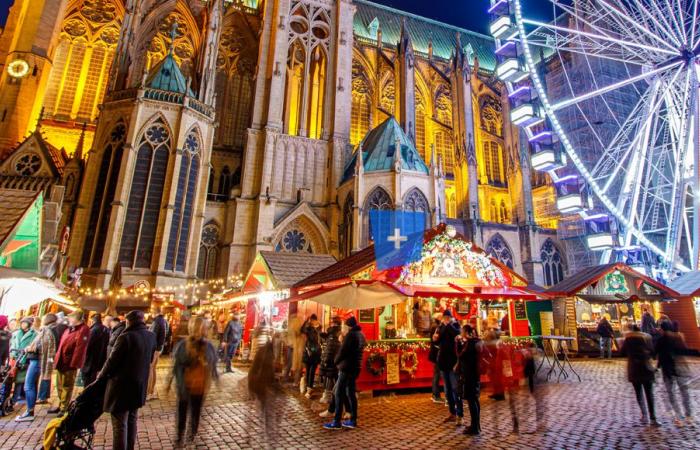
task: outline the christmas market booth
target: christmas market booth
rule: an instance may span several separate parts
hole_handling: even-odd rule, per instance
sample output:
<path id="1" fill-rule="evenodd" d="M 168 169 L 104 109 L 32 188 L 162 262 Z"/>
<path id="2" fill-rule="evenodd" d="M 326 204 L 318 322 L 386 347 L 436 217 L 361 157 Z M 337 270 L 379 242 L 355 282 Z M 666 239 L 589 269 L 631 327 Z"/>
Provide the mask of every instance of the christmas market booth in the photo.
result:
<path id="1" fill-rule="evenodd" d="M 426 313 L 431 318 L 449 309 L 460 322 L 474 324 L 480 332 L 505 325 L 512 337 L 524 337 L 530 334 L 526 303 L 536 300 L 536 295 L 528 290 L 526 280 L 470 243 L 452 227 L 443 224 L 425 232 L 422 253 L 417 261 L 387 270 L 377 270 L 373 246 L 368 247 L 296 284 L 296 294 L 287 301 L 296 305 L 296 313 L 305 318 L 312 312 L 323 312 L 325 322 L 333 315 L 344 317 L 354 314 L 368 340 L 361 373 L 357 381 L 359 390 L 377 390 L 426 387 L 432 384 L 433 366 L 428 359 L 430 344 L 429 333 L 419 329 L 413 318 Z"/>
<path id="2" fill-rule="evenodd" d="M 700 308 L 700 271 L 691 271 L 681 274 L 679 277 L 668 283 L 668 287 L 672 289 L 678 293 L 678 302 L 667 302 L 662 305 L 662 312 L 670 317 L 670 319 L 679 323 L 679 329 L 683 332 L 686 344 L 689 348 L 696 351 L 700 351 Z"/>
<path id="3" fill-rule="evenodd" d="M 20 318 L 28 315 L 41 316 L 49 312 L 63 311 L 67 313 L 75 310 L 77 306 L 65 292 L 61 284 L 40 276 L 34 273 L 4 267 L 0 267 L 0 314 L 9 316 L 11 318 Z"/>
<path id="4" fill-rule="evenodd" d="M 294 253 L 267 251 L 259 251 L 239 290 L 228 292 L 204 308 L 220 323 L 225 324 L 230 313 L 236 313 L 244 325 L 243 344 L 242 352 L 245 360 L 254 354 L 253 343 L 258 334 L 263 333 L 263 340 L 271 338 L 275 332 L 280 332 L 286 327 L 289 314 L 289 303 L 282 301 L 290 297 L 290 288 L 299 281 L 335 263 L 336 259 L 329 255 L 318 255 L 306 253 Z"/>
<path id="5" fill-rule="evenodd" d="M 677 293 L 668 287 L 622 263 L 613 263 L 584 269 L 544 291 L 553 298 L 553 334 L 573 337 L 572 350 L 580 354 L 600 352 L 597 324 L 604 315 L 611 324 L 618 338 L 625 329 L 627 324 L 631 322 L 640 323 L 644 310 L 648 310 L 657 320 L 663 311 L 662 304 L 676 301 Z"/>

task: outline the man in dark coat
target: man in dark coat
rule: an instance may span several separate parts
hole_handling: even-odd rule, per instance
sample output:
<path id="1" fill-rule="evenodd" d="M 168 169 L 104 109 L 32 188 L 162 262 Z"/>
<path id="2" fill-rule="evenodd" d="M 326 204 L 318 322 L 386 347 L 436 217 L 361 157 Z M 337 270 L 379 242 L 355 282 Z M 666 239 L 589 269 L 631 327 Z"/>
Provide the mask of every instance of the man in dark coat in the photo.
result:
<path id="1" fill-rule="evenodd" d="M 349 330 L 343 340 L 341 347 L 335 358 L 335 363 L 338 370 L 338 379 L 335 386 L 335 414 L 334 421 L 323 425 L 325 429 L 337 430 L 344 428 L 357 428 L 358 408 L 356 393 L 356 380 L 360 372 L 366 340 L 355 317 L 350 316 L 345 323 Z M 343 414 L 343 407 L 346 403 L 350 405 L 351 419 L 341 422 Z"/>
<path id="2" fill-rule="evenodd" d="M 477 435 L 480 433 L 480 403 L 479 399 L 480 393 L 480 365 L 481 355 L 483 351 L 483 345 L 476 332 L 470 325 L 464 325 L 462 331 L 462 335 L 458 340 L 457 347 L 459 363 L 459 376 L 462 390 L 461 395 L 467 401 L 469 408 L 471 420 L 469 427 L 465 428 L 464 434 Z"/>
<path id="3" fill-rule="evenodd" d="M 233 372 L 231 362 L 240 343 L 243 329 L 242 325 L 237 315 L 231 314 L 230 319 L 225 328 L 222 338 L 222 340 L 225 346 L 225 373 L 229 373 Z"/>
<path id="4" fill-rule="evenodd" d="M 667 395 L 675 416 L 674 421 L 677 426 L 683 426 L 683 419 L 691 421 L 693 416 L 689 391 L 690 372 L 683 355 L 688 352 L 682 335 L 674 330 L 674 324 L 669 320 L 662 320 L 658 323 L 660 330 L 660 335 L 655 344 L 655 351 L 658 356 L 658 366 L 661 370 Z M 674 392 L 674 384 L 678 385 L 679 390 L 685 412 L 684 416 Z"/>
<path id="5" fill-rule="evenodd" d="M 148 399 L 156 399 L 158 397 L 155 391 L 156 383 L 157 371 L 156 369 L 159 357 L 163 351 L 168 325 L 161 310 L 159 310 L 153 321 L 150 331 L 154 333 L 156 341 L 156 347 L 151 364 L 149 377 L 147 395 L 148 393 Z"/>
<path id="6" fill-rule="evenodd" d="M 600 337 L 600 358 L 602 359 L 606 357 L 610 360 L 612 353 L 612 344 L 614 336 L 614 331 L 610 323 L 604 315 L 600 320 L 597 326 L 597 330 L 596 330 Z"/>
<path id="7" fill-rule="evenodd" d="M 113 317 L 110 322 L 110 335 L 107 348 L 107 358 L 110 355 L 115 345 L 118 338 L 122 333 L 125 329 L 126 325 L 125 321 L 121 321 L 118 317 Z"/>
<path id="8" fill-rule="evenodd" d="M 104 411 L 111 413 L 113 432 L 113 449 L 118 450 L 129 450 L 134 449 L 137 430 L 137 411 L 145 404 L 147 387 L 151 362 L 156 349 L 156 337 L 145 325 L 143 312 L 135 310 L 128 313 L 126 317 L 127 326 L 118 339 L 102 370 L 97 377 L 97 381 L 106 380 L 106 388 L 104 400 Z"/>
<path id="9" fill-rule="evenodd" d="M 432 396 L 431 398 L 434 403 L 443 403 L 443 399 L 441 397 L 440 380 L 441 374 L 437 363 L 437 359 L 439 352 L 439 345 L 435 342 L 430 341 L 430 348 L 428 356 L 429 361 L 433 364 L 432 392 Z M 429 336 L 432 336 L 441 325 L 441 321 L 439 317 L 439 313 L 436 313 L 436 317 L 430 329 Z"/>
<path id="10" fill-rule="evenodd" d="M 109 341 L 110 333 L 108 328 L 102 324 L 102 318 L 100 313 L 96 313 L 91 318 L 90 336 L 88 342 L 85 361 L 81 371 L 84 386 L 87 386 L 93 382 L 107 359 L 107 348 Z"/>
<path id="11" fill-rule="evenodd" d="M 639 326 L 633 324 L 625 337 L 621 351 L 627 358 L 627 368 L 628 380 L 634 387 L 635 393 L 642 415 L 642 422 L 645 426 L 649 420 L 652 426 L 659 426 L 655 413 L 655 404 L 653 394 L 653 384 L 655 377 L 655 369 L 651 362 L 653 351 L 653 346 L 651 337 L 649 334 L 641 332 Z"/>
<path id="12" fill-rule="evenodd" d="M 83 314 L 79 309 L 68 315 L 69 323 L 69 328 L 63 333 L 54 358 L 55 366 L 57 373 L 57 387 L 59 399 L 59 405 L 55 408 L 49 409 L 48 414 L 59 413 L 60 418 L 67 410 L 70 403 L 73 391 L 77 370 L 84 365 L 90 333 L 88 328 L 83 321 Z"/>
<path id="13" fill-rule="evenodd" d="M 446 423 L 453 420 L 458 425 L 462 423 L 463 414 L 463 405 L 460 394 L 457 388 L 457 375 L 454 370 L 457 360 L 457 356 L 455 346 L 456 337 L 460 335 L 460 328 L 459 324 L 453 317 L 450 310 L 445 310 L 442 317 L 442 325 L 437 329 L 432 338 L 439 346 L 439 350 L 437 363 L 442 375 L 445 392 L 448 403 L 450 414 L 444 421 Z"/>

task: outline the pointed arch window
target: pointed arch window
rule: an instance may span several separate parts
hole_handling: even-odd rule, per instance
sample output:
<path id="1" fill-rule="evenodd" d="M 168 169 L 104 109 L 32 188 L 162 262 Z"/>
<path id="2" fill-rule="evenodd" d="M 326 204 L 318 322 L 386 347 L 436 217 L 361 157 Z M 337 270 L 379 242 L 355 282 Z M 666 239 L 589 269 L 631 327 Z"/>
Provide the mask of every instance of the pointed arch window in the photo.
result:
<path id="1" fill-rule="evenodd" d="M 454 156 L 453 143 L 451 137 L 451 132 L 445 129 L 439 129 L 435 134 L 435 143 L 437 155 L 442 157 L 444 169 L 446 174 L 451 175 L 454 173 Z"/>
<path id="2" fill-rule="evenodd" d="M 219 263 L 220 251 L 219 247 L 220 239 L 220 229 L 216 223 L 210 222 L 205 225 L 202 230 L 197 268 L 197 277 L 200 279 L 208 279 L 217 278 L 219 271 Z"/>
<path id="3" fill-rule="evenodd" d="M 232 177 L 230 169 L 226 164 L 222 170 L 219 181 L 219 195 L 225 197 L 223 198 L 228 199 L 232 185 Z"/>
<path id="4" fill-rule="evenodd" d="M 166 270 L 185 271 L 189 244 L 190 233 L 198 180 L 200 156 L 199 157 L 200 143 L 199 134 L 193 130 L 187 136 L 184 143 L 179 174 L 177 184 L 177 188 L 170 233 L 170 237 L 167 244 Z"/>
<path id="5" fill-rule="evenodd" d="M 353 65 L 353 84 L 351 114 L 351 124 L 350 141 L 353 146 L 359 144 L 368 132 L 370 128 L 370 121 L 371 101 L 369 93 L 369 84 L 360 71 L 362 67 L 357 67 Z"/>
<path id="6" fill-rule="evenodd" d="M 365 244 L 372 240 L 373 240 L 370 219 L 370 210 L 394 210 L 394 205 L 390 195 L 381 187 L 376 187 L 366 198 L 363 210 L 363 223 L 364 231 L 363 233 Z"/>
<path id="7" fill-rule="evenodd" d="M 119 256 L 119 261 L 122 266 L 129 268 L 147 268 L 151 267 L 156 234 L 162 205 L 164 187 L 171 145 L 171 140 L 169 132 L 163 121 L 159 119 L 151 125 L 140 139 L 123 230 Z"/>
<path id="8" fill-rule="evenodd" d="M 506 223 L 510 221 L 509 215 L 508 208 L 504 199 L 501 199 L 499 207 L 499 218 L 501 223 Z"/>
<path id="9" fill-rule="evenodd" d="M 499 185 L 504 185 L 504 178 L 502 172 L 502 154 L 500 145 L 496 142 L 492 141 L 485 141 L 483 146 L 484 150 L 484 165 L 485 173 L 489 183 Z"/>
<path id="10" fill-rule="evenodd" d="M 112 130 L 109 135 L 103 152 L 98 171 L 97 182 L 94 188 L 94 195 L 89 217 L 81 263 L 82 267 L 100 267 L 104 251 L 114 198 L 122 160 L 124 142 L 126 135 L 126 125 L 121 121 Z"/>
<path id="11" fill-rule="evenodd" d="M 514 262 L 511 250 L 510 249 L 505 241 L 500 234 L 496 234 L 488 243 L 486 248 L 486 252 L 512 270 L 514 267 Z"/>
<path id="12" fill-rule="evenodd" d="M 547 239 L 541 249 L 540 257 L 541 258 L 544 276 L 544 282 L 546 286 L 555 285 L 564 280 L 564 262 L 558 248 L 556 247 L 551 239 Z"/>
<path id="13" fill-rule="evenodd" d="M 421 191 L 416 188 L 410 191 L 406 196 L 403 205 L 404 211 L 417 212 L 423 212 L 423 223 L 421 225 L 423 229 L 427 228 L 430 224 L 430 207 L 428 201 Z M 415 230 L 419 227 L 413 227 L 411 229 Z"/>

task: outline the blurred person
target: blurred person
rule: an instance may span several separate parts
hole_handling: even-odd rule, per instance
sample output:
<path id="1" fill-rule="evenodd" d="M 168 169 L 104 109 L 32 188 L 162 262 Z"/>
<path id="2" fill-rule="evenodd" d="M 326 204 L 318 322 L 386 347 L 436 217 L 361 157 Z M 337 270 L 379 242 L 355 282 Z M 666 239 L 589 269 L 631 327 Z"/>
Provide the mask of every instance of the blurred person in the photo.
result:
<path id="1" fill-rule="evenodd" d="M 483 351 L 483 345 L 475 330 L 469 325 L 463 325 L 461 336 L 457 338 L 458 366 L 458 372 L 460 381 L 462 398 L 467 401 L 470 414 L 470 425 L 464 429 L 464 434 L 473 435 L 477 435 L 481 432 L 480 423 L 480 378 L 481 372 L 480 363 Z"/>
<path id="2" fill-rule="evenodd" d="M 226 325 L 223 334 L 222 339 L 225 355 L 225 373 L 233 373 L 232 361 L 240 344 L 243 331 L 243 327 L 238 316 L 234 314 L 230 314 L 230 319 Z"/>
<path id="3" fill-rule="evenodd" d="M 68 315 L 69 327 L 61 336 L 54 360 L 57 373 L 56 382 L 59 400 L 58 406 L 49 410 L 49 414 L 59 413 L 59 417 L 64 415 L 67 410 L 71 400 L 72 395 L 77 372 L 83 365 L 85 360 L 90 331 L 87 326 L 83 323 L 83 314 L 79 309 Z"/>
<path id="4" fill-rule="evenodd" d="M 151 365 L 149 378 L 148 382 L 147 399 L 150 400 L 158 398 L 156 387 L 157 375 L 157 366 L 159 358 L 163 351 L 168 324 L 163 315 L 162 309 L 158 308 L 150 328 L 150 331 L 154 333 L 156 340 L 156 348 Z"/>
<path id="5" fill-rule="evenodd" d="M 340 317 L 334 316 L 331 321 L 331 324 L 326 331 L 320 334 L 323 341 L 319 372 L 324 388 L 323 394 L 319 402 L 322 403 L 329 403 L 333 404 L 333 411 L 328 410 L 334 413 L 333 389 L 338 376 L 338 370 L 335 364 L 335 358 L 340 349 L 341 344 L 339 338 L 340 338 L 342 321 Z"/>
<path id="6" fill-rule="evenodd" d="M 266 433 L 264 438 L 275 442 L 277 425 L 281 417 L 277 403 L 282 394 L 281 387 L 276 379 L 274 371 L 274 351 L 272 342 L 267 342 L 258 348 L 248 373 L 248 389 L 251 399 L 256 400 L 259 404 Z"/>
<path id="7" fill-rule="evenodd" d="M 600 337 L 600 358 L 603 359 L 604 358 L 611 359 L 612 353 L 612 346 L 613 340 L 615 336 L 612 326 L 605 316 L 602 316 L 597 326 L 597 330 L 596 330 Z"/>
<path id="8" fill-rule="evenodd" d="M 287 339 L 291 349 L 291 356 L 288 363 L 289 367 L 289 376 L 291 377 L 291 381 L 295 384 L 299 383 L 301 379 L 302 364 L 304 349 L 304 335 L 302 332 L 302 322 L 298 314 L 289 318 Z"/>
<path id="9" fill-rule="evenodd" d="M 630 324 L 630 330 L 625 336 L 621 351 L 627 358 L 627 369 L 628 381 L 633 385 L 637 401 L 641 411 L 641 421 L 643 425 L 650 424 L 653 426 L 661 426 L 656 418 L 653 391 L 653 386 L 655 375 L 655 369 L 652 364 L 651 360 L 653 352 L 652 340 L 650 335 L 641 331 L 639 326 L 635 324 Z"/>
<path id="10" fill-rule="evenodd" d="M 454 368 L 457 363 L 457 357 L 455 345 L 456 337 L 460 335 L 461 330 L 459 324 L 454 318 L 450 310 L 443 311 L 441 326 L 437 329 L 433 335 L 432 340 L 439 345 L 439 350 L 437 358 L 437 363 L 441 373 L 450 414 L 444 421 L 444 423 L 453 422 L 458 426 L 462 424 L 463 420 L 463 406 L 461 395 L 458 391 L 457 378 Z"/>
<path id="11" fill-rule="evenodd" d="M 202 407 L 212 380 L 218 381 L 217 362 L 217 351 L 213 344 L 206 339 L 207 326 L 203 317 L 196 317 L 188 323 L 188 337 L 178 342 L 173 351 L 173 370 L 166 389 L 170 390 L 173 378 L 176 382 L 177 404 L 177 447 L 182 445 L 187 421 L 188 411 L 190 418 L 190 429 L 187 439 L 190 443 L 194 441 L 198 431 Z"/>
<path id="12" fill-rule="evenodd" d="M 18 422 L 34 421 L 34 411 L 37 400 L 37 390 L 40 383 L 45 381 L 50 382 L 53 366 L 53 361 L 56 351 L 56 341 L 53 333 L 49 326 L 56 321 L 56 315 L 49 313 L 44 316 L 40 330 L 32 342 L 26 348 L 27 360 L 28 362 L 27 373 L 24 383 L 24 389 L 26 396 L 27 404 L 26 411 L 14 419 Z"/>
<path id="13" fill-rule="evenodd" d="M 10 358 L 17 361 L 13 398 L 16 403 L 25 399 L 24 385 L 27 372 L 27 359 L 25 353 L 28 346 L 33 342 L 37 335 L 36 330 L 32 328 L 33 318 L 29 317 L 23 317 L 19 323 L 19 327 L 12 335 L 10 343 Z"/>
<path id="14" fill-rule="evenodd" d="M 114 347 L 97 378 L 106 382 L 106 387 L 104 399 L 104 411 L 110 413 L 113 432 L 113 450 L 134 450 L 137 433 L 137 420 L 138 410 L 145 404 L 150 368 L 156 348 L 156 337 L 145 325 L 143 311 L 133 310 L 126 315 L 126 327 L 117 340 Z"/>
<path id="15" fill-rule="evenodd" d="M 8 330 L 12 333 L 13 333 L 19 328 L 17 319 L 13 318 L 14 319 L 10 319 L 8 323 Z"/>
<path id="16" fill-rule="evenodd" d="M 12 333 L 8 330 L 8 317 L 5 315 L 0 315 L 0 369 L 7 364 L 9 358 L 10 350 L 10 341 L 12 337 Z"/>
<path id="17" fill-rule="evenodd" d="M 311 398 L 315 380 L 316 371 L 320 362 L 321 358 L 320 329 L 320 324 L 316 314 L 311 314 L 302 327 L 302 333 L 306 336 L 304 350 L 303 361 L 306 373 L 305 378 L 305 383 L 306 389 L 305 396 L 308 400 Z"/>
<path id="18" fill-rule="evenodd" d="M 690 376 L 689 368 L 684 358 L 687 348 L 681 334 L 674 331 L 674 324 L 669 320 L 661 320 L 659 323 L 660 335 L 655 344 L 655 351 L 658 357 L 658 366 L 661 370 L 668 399 L 674 414 L 674 423 L 678 426 L 682 426 L 684 419 L 689 422 L 693 421 L 691 402 L 688 387 Z M 678 386 L 685 414 L 683 415 L 674 392 L 674 385 Z"/>
<path id="19" fill-rule="evenodd" d="M 344 322 L 348 329 L 335 360 L 338 371 L 338 379 L 334 387 L 335 403 L 335 414 L 333 422 L 324 424 L 323 429 L 336 430 L 344 428 L 355 429 L 358 424 L 358 404 L 356 392 L 356 380 L 360 373 L 366 340 L 364 335 L 355 317 L 351 316 Z M 342 421 L 344 405 L 349 405 L 351 418 L 347 420 Z"/>
<path id="20" fill-rule="evenodd" d="M 648 307 L 643 307 L 643 312 L 641 320 L 641 332 L 654 336 L 656 333 L 657 324 L 652 315 L 649 311 Z"/>
<path id="21" fill-rule="evenodd" d="M 118 338 L 123 332 L 126 326 L 126 321 L 119 320 L 119 317 L 112 317 L 110 324 L 110 336 L 108 341 L 107 350 L 107 358 L 110 355 L 115 345 Z"/>
<path id="22" fill-rule="evenodd" d="M 489 329 L 485 336 L 485 344 L 484 348 L 489 361 L 488 374 L 492 390 L 492 393 L 489 397 L 495 400 L 500 401 L 505 400 L 505 391 L 503 373 L 503 353 L 501 349 L 500 332 L 495 329 Z"/>
<path id="23" fill-rule="evenodd" d="M 82 377 L 84 386 L 88 386 L 95 380 L 97 375 L 102 368 L 107 358 L 107 347 L 109 343 L 110 333 L 109 329 L 103 325 L 101 314 L 96 313 L 91 316 L 90 335 L 87 346 L 85 361 L 81 370 Z"/>
<path id="24" fill-rule="evenodd" d="M 224 340 L 223 341 L 224 332 L 228 322 L 226 314 L 223 312 L 221 312 L 218 317 L 216 323 L 217 338 L 220 347 L 223 346 Z"/>
<path id="25" fill-rule="evenodd" d="M 53 331 L 56 338 L 56 342 L 59 344 L 63 334 L 68 327 L 68 321 L 65 315 L 61 310 L 55 314 L 57 319 L 55 323 L 52 327 L 52 331 Z"/>
<path id="26" fill-rule="evenodd" d="M 430 337 L 431 319 L 429 308 L 430 308 L 427 302 L 420 307 L 418 302 L 414 303 L 413 316 L 413 324 L 415 331 L 418 336 L 426 338 Z"/>
<path id="27" fill-rule="evenodd" d="M 428 358 L 433 365 L 432 394 L 431 398 L 434 403 L 443 403 L 443 399 L 441 398 L 440 379 L 440 370 L 437 361 L 439 350 L 439 345 L 431 340 Z M 441 325 L 440 316 L 437 312 L 433 320 L 433 324 L 430 329 L 430 336 L 432 336 Z"/>

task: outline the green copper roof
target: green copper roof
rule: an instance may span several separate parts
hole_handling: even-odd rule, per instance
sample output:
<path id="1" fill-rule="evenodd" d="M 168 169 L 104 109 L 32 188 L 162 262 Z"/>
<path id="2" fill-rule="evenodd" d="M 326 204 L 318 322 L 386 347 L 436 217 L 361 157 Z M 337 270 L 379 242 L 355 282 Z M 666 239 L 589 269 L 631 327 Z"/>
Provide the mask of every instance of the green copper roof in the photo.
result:
<path id="1" fill-rule="evenodd" d="M 146 87 L 156 89 L 194 96 L 193 91 L 187 87 L 187 81 L 170 51 L 164 59 L 159 62 L 151 71 L 146 81 Z"/>
<path id="2" fill-rule="evenodd" d="M 455 34 L 459 33 L 462 46 L 466 49 L 470 47 L 474 55 L 469 58 L 469 63 L 473 62 L 473 56 L 477 56 L 481 68 L 491 71 L 496 70 L 495 41 L 489 36 L 432 20 L 365 0 L 354 0 L 357 10 L 354 19 L 353 29 L 356 36 L 373 40 L 377 40 L 377 28 L 381 27 L 383 43 L 393 45 L 399 42 L 402 21 L 405 17 L 415 51 L 427 54 L 429 41 L 433 42 L 433 54 L 438 57 L 446 59 L 450 58 L 457 42 Z"/>
<path id="3" fill-rule="evenodd" d="M 397 137 L 401 148 L 401 169 L 429 174 L 429 170 L 416 148 L 413 142 L 404 132 L 395 118 L 390 117 L 367 134 L 361 144 L 365 173 L 376 171 L 388 171 L 394 169 L 395 147 Z M 349 180 L 354 174 L 358 152 L 355 152 L 345 168 L 342 182 Z"/>

